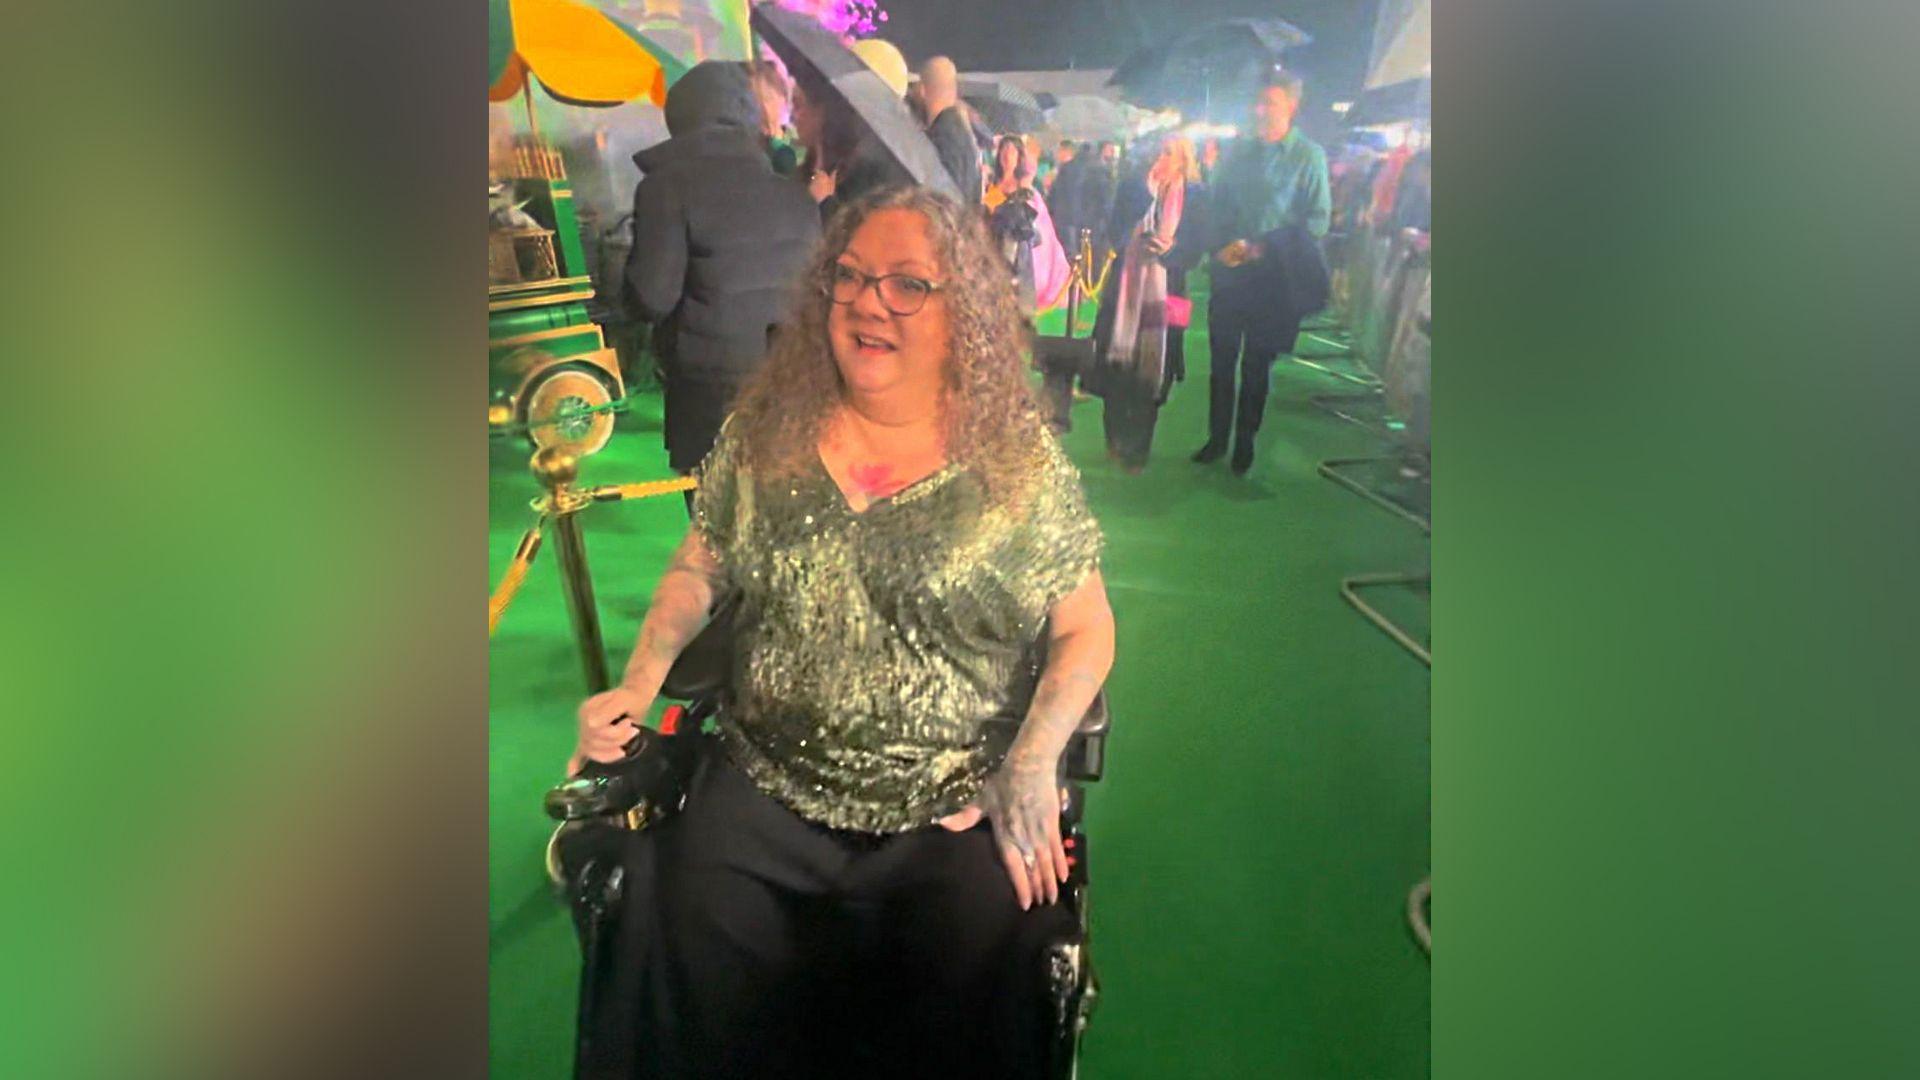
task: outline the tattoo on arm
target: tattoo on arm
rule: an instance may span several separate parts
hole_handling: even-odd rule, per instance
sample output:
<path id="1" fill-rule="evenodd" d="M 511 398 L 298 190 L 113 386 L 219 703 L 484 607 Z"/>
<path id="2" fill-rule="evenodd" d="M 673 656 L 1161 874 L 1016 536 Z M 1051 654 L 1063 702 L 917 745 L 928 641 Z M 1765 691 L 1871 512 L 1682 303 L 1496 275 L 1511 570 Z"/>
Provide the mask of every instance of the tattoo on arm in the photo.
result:
<path id="1" fill-rule="evenodd" d="M 1015 750 L 1036 752 L 1046 756 L 1056 756 L 1064 747 L 1099 691 L 1102 680 L 1095 672 L 1079 666 L 1065 666 L 1055 669 L 1051 666 L 1042 679 L 1016 741 Z"/>
<path id="2" fill-rule="evenodd" d="M 1072 593 L 1056 603 L 1052 609 L 1048 660 L 1027 715 L 1009 752 L 1010 763 L 1023 764 L 1056 761 L 1104 682 L 1114 660 L 1113 619 L 1097 569 Z"/>
<path id="3" fill-rule="evenodd" d="M 622 683 L 647 695 L 655 694 L 677 656 L 705 625 L 714 595 L 720 584 L 719 565 L 692 532 L 680 546 L 660 580 L 642 626 L 638 641 L 624 672 Z"/>

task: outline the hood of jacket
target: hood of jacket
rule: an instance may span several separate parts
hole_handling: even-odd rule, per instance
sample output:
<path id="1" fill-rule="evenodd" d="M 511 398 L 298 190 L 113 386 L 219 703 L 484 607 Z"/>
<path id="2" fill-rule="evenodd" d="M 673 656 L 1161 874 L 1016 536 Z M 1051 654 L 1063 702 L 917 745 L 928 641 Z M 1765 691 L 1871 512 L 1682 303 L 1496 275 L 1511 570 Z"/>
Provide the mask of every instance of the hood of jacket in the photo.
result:
<path id="1" fill-rule="evenodd" d="M 758 131 L 760 119 L 759 104 L 753 91 L 744 65 L 736 62 L 709 60 L 695 65 L 669 89 L 664 107 L 666 125 L 670 136 L 681 136 L 702 128 L 716 125 L 741 127 Z"/>
<path id="2" fill-rule="evenodd" d="M 666 166 L 676 163 L 719 158 L 742 159 L 748 164 L 756 162 L 770 173 L 773 169 L 771 159 L 761 138 L 756 131 L 730 126 L 718 126 L 700 129 L 683 136 L 676 136 L 633 154 L 633 160 L 643 175 L 650 175 Z"/>
<path id="3" fill-rule="evenodd" d="M 633 154 L 634 163 L 645 174 L 678 160 L 707 157 L 752 155 L 767 158 L 759 135 L 759 107 L 742 64 L 724 61 L 705 61 L 693 67 L 670 88 L 664 111 L 670 138 Z"/>

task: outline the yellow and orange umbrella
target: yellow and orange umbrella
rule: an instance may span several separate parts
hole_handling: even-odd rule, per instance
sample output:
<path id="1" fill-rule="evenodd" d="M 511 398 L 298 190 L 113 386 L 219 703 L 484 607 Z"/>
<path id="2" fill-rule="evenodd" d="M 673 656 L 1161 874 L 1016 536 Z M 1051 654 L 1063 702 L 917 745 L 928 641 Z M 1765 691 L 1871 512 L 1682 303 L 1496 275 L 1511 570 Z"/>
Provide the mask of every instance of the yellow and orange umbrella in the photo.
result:
<path id="1" fill-rule="evenodd" d="M 595 8 L 568 0 L 489 0 L 489 101 L 506 102 L 527 89 L 533 77 L 556 99 L 575 105 L 607 107 L 642 98 L 663 106 L 669 74 L 666 63 L 643 45 L 638 36 Z M 669 56 L 666 62 L 681 66 Z"/>

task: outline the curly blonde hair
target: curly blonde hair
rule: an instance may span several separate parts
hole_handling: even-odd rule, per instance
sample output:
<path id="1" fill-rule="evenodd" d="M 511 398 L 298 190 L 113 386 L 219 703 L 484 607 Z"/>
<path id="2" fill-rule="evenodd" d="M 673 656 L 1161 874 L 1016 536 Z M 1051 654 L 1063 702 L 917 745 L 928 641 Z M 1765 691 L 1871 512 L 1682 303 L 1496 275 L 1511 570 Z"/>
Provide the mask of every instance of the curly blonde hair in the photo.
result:
<path id="1" fill-rule="evenodd" d="M 744 463 L 759 477 L 792 477 L 812 467 L 825 428 L 845 399 L 845 385 L 833 355 L 828 330 L 831 271 L 856 230 L 874 212 L 889 209 L 913 210 L 923 217 L 938 260 L 951 333 L 940 408 L 948 462 L 970 470 L 982 482 L 993 505 L 1020 500 L 1044 465 L 1049 433 L 1026 377 L 1028 333 L 1017 309 L 1011 273 L 975 209 L 925 187 L 896 187 L 873 192 L 839 211 L 828 225 L 820 247 L 798 281 L 787 321 L 777 330 L 766 362 L 739 393 L 730 424 L 740 441 Z"/>

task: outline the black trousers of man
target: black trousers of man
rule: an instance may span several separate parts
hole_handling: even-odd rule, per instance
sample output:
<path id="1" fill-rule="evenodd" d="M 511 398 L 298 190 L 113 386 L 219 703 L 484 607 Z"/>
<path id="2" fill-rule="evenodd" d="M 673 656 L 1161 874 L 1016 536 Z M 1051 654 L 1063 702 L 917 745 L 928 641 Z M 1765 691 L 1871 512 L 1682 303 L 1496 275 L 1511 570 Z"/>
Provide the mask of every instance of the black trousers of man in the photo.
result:
<path id="1" fill-rule="evenodd" d="M 934 826 L 888 836 L 836 832 L 801 819 L 715 755 L 702 768 L 682 814 L 659 829 L 657 921 L 649 1028 L 643 1034 L 641 1075 L 672 1077 L 862 1077 L 873 1076 L 1035 1078 L 1043 1075 L 1048 1033 L 1044 948 L 1073 929 L 1066 907 L 1041 904 L 1022 912 L 986 823 L 959 834 Z"/>
<path id="2" fill-rule="evenodd" d="M 745 377 L 724 372 L 689 375 L 675 372 L 664 377 L 664 434 L 671 468 L 680 475 L 687 475 L 697 468 L 711 449 Z M 689 517 L 692 512 L 693 492 L 683 493 Z"/>
<path id="3" fill-rule="evenodd" d="M 1234 447 L 1243 447 L 1250 453 L 1254 436 L 1260 430 L 1269 391 L 1272 366 L 1280 354 L 1292 349 L 1301 320 L 1285 316 L 1282 298 L 1264 294 L 1260 289 L 1243 287 L 1216 293 L 1209 303 L 1209 343 L 1211 372 L 1208 446 L 1225 449 L 1231 436 Z"/>

